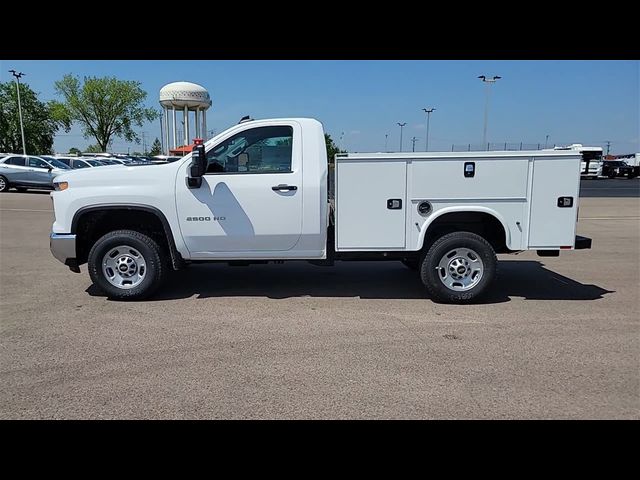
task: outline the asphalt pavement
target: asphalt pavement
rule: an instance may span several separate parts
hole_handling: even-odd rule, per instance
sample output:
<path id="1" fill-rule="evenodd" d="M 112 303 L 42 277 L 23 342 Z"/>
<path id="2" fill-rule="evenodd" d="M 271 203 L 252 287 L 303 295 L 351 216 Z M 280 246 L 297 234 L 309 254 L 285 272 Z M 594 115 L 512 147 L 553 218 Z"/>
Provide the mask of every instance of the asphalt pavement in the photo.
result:
<path id="1" fill-rule="evenodd" d="M 597 180 L 585 179 L 581 180 L 580 185 L 580 197 L 606 197 L 610 198 L 631 197 L 636 198 L 640 197 L 640 176 L 633 179 L 620 178 L 612 179 L 595 179 Z"/>
<path id="2" fill-rule="evenodd" d="M 353 418 L 362 419 L 413 418 L 640 419 L 640 308 L 639 304 L 640 202 L 638 198 L 581 198 L 578 234 L 593 237 L 593 250 L 563 252 L 559 258 L 540 258 L 533 252 L 500 257 L 498 282 L 484 304 L 468 306 L 441 305 L 430 301 L 416 274 L 396 262 L 345 262 L 328 269 L 299 262 L 233 268 L 217 264 L 195 265 L 172 276 L 156 297 L 144 302 L 125 303 L 107 300 L 91 283 L 85 267 L 75 275 L 51 256 L 47 239 L 53 219 L 49 195 L 33 193 L 3 193 L 0 202 L 0 419 L 140 419 Z"/>

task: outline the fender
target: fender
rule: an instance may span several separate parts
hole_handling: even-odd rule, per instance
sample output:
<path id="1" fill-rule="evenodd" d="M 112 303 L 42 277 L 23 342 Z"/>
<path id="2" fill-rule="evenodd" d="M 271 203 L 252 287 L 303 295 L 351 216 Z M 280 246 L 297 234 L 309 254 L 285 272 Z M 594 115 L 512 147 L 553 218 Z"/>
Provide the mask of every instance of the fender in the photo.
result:
<path id="1" fill-rule="evenodd" d="M 94 211 L 113 210 L 129 210 L 142 211 L 154 214 L 160 221 L 163 227 L 164 231 L 169 247 L 173 268 L 177 270 L 183 265 L 184 261 L 183 257 L 177 249 L 172 231 L 168 221 L 162 211 L 155 207 L 149 205 L 137 204 L 100 204 L 82 207 L 75 212 L 72 220 L 70 233 L 77 234 L 77 227 L 80 219 L 85 213 L 89 213 Z"/>
<path id="2" fill-rule="evenodd" d="M 434 211 L 434 214 L 430 216 L 422 226 L 418 240 L 419 249 L 423 247 L 426 234 L 431 224 L 441 216 L 449 213 L 462 212 L 479 212 L 488 214 L 496 218 L 501 223 L 505 233 L 505 242 L 507 247 L 511 248 L 511 237 L 510 230 L 502 215 L 490 208 L 482 206 L 473 206 L 461 205 L 459 206 L 453 206 L 447 207 Z"/>

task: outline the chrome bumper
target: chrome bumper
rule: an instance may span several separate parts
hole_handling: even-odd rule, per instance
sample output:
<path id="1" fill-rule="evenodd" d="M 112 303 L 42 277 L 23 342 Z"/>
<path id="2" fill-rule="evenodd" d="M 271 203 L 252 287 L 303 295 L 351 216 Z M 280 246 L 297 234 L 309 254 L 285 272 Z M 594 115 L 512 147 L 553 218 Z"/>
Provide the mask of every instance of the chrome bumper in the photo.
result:
<path id="1" fill-rule="evenodd" d="M 76 255 L 76 234 L 62 234 L 50 233 L 50 249 L 54 257 L 64 264 L 70 266 L 71 260 L 75 261 Z"/>

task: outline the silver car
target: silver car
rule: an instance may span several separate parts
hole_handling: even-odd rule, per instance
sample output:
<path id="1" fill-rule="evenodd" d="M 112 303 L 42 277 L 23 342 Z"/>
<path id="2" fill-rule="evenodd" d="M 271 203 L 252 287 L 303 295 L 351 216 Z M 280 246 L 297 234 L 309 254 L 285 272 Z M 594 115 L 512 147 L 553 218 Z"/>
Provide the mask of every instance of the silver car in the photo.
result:
<path id="1" fill-rule="evenodd" d="M 90 158 L 68 157 L 59 157 L 55 159 L 64 164 L 70 168 L 75 169 L 89 168 L 96 167 L 104 166 L 105 164 L 100 161 Z"/>
<path id="2" fill-rule="evenodd" d="M 0 193 L 13 188 L 19 191 L 25 191 L 30 188 L 37 189 L 53 190 L 53 179 L 58 175 L 70 170 L 68 166 L 60 162 L 54 158 L 45 159 L 37 156 L 27 156 L 13 154 L 0 158 Z"/>

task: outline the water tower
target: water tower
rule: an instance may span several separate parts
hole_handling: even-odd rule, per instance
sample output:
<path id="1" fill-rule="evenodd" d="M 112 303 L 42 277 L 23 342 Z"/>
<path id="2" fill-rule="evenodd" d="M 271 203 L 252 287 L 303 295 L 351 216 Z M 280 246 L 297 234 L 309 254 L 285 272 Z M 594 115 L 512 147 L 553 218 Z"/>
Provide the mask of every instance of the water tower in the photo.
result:
<path id="1" fill-rule="evenodd" d="M 208 91 L 203 87 L 194 83 L 180 81 L 167 84 L 160 90 L 159 99 L 164 111 L 162 126 L 163 151 L 168 155 L 170 150 L 174 150 L 182 145 L 178 144 L 177 111 L 183 111 L 184 137 L 180 142 L 185 146 L 191 145 L 190 131 L 189 112 L 194 112 L 195 118 L 194 127 L 194 137 L 207 139 L 206 118 L 206 112 L 212 103 Z M 172 114 L 172 119 L 170 119 L 170 110 Z"/>

